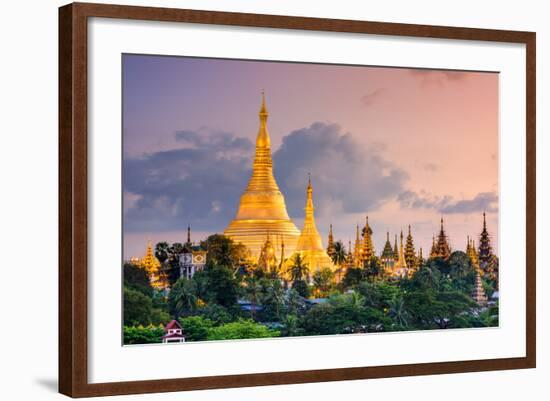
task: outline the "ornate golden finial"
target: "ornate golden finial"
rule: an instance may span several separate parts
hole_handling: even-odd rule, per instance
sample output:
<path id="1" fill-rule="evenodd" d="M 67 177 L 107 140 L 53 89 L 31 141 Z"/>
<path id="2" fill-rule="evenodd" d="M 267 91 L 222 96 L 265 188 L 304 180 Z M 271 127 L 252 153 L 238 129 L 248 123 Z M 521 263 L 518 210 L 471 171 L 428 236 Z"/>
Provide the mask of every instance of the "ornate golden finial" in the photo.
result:
<path id="1" fill-rule="evenodd" d="M 264 116 L 267 117 L 268 115 L 268 113 L 266 105 L 265 93 L 263 89 L 261 93 L 262 95 L 261 108 L 259 113 L 261 118 L 262 117 Z"/>

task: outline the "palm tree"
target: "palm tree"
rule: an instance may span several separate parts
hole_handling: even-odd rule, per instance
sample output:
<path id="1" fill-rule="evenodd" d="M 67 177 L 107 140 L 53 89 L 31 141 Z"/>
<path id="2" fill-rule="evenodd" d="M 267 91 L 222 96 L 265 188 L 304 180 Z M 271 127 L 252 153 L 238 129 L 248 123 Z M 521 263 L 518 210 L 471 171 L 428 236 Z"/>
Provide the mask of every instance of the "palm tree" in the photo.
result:
<path id="1" fill-rule="evenodd" d="M 348 293 L 347 302 L 348 302 L 350 306 L 352 306 L 356 308 L 363 307 L 365 304 L 366 298 L 359 293 L 355 291 L 354 291 L 349 294 Z"/>
<path id="2" fill-rule="evenodd" d="M 167 242 L 163 241 L 156 244 L 154 254 L 155 252 L 155 256 L 160 262 L 162 265 L 169 258 L 170 254 L 170 246 Z"/>
<path id="3" fill-rule="evenodd" d="M 259 300 L 262 289 L 262 287 L 258 279 L 253 276 L 247 276 L 246 281 L 246 287 L 245 291 L 251 303 L 251 316 L 255 321 L 256 310 Z"/>
<path id="4" fill-rule="evenodd" d="M 268 279 L 264 281 L 264 286 L 262 296 L 262 305 L 273 305 L 275 309 L 275 315 L 280 322 L 281 318 L 280 313 L 281 307 L 284 301 L 284 294 L 282 286 L 279 280 Z"/>
<path id="5" fill-rule="evenodd" d="M 330 268 L 324 268 L 317 271 L 313 274 L 313 285 L 317 296 L 326 296 L 330 289 L 334 278 L 334 274 Z"/>
<path id="6" fill-rule="evenodd" d="M 396 324 L 402 327 L 408 327 L 409 314 L 405 307 L 405 303 L 403 298 L 400 296 L 398 297 L 393 297 L 389 304 L 389 313 L 390 317 L 392 317 Z"/>
<path id="7" fill-rule="evenodd" d="M 345 262 L 346 256 L 346 250 L 342 242 L 337 240 L 334 244 L 334 252 L 332 255 L 332 259 L 335 265 L 340 266 Z"/>
<path id="8" fill-rule="evenodd" d="M 185 278 L 180 278 L 175 284 L 170 291 L 169 300 L 176 318 L 185 312 L 194 310 L 196 307 L 198 299 L 196 295 L 196 289 L 193 281 L 189 280 Z"/>
<path id="9" fill-rule="evenodd" d="M 289 269 L 290 276 L 292 281 L 297 281 L 307 279 L 309 274 L 309 268 L 305 262 L 300 254 L 296 254 L 292 262 L 293 262 Z"/>

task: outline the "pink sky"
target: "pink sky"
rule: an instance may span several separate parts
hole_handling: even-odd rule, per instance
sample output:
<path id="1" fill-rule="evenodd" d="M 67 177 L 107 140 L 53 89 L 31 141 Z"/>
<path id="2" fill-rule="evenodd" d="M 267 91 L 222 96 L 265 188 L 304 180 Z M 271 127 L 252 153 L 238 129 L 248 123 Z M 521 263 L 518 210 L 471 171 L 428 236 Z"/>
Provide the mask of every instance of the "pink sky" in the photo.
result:
<path id="1" fill-rule="evenodd" d="M 389 68 L 296 64 L 136 56 L 125 64 L 124 157 L 139 159 L 155 153 L 183 148 L 173 134 L 180 130 L 228 132 L 237 137 L 254 140 L 258 127 L 259 92 L 265 89 L 270 115 L 268 123 L 274 153 L 278 150 L 285 136 L 315 123 L 338 124 L 341 136 L 350 134 L 357 145 L 380 157 L 392 169 L 399 169 L 407 174 L 401 190 L 414 193 L 427 207 L 408 208 L 391 196 L 373 210 L 343 212 L 337 197 L 328 198 L 315 192 L 315 177 L 326 173 L 317 164 L 311 166 L 317 211 L 316 221 L 325 241 L 329 223 L 333 223 L 335 236 L 345 242 L 354 238 L 354 225 L 363 222 L 366 212 L 375 231 L 374 239 L 377 251 L 382 250 L 386 229 L 393 235 L 411 223 L 416 244 L 422 246 L 427 254 L 433 233 L 437 232 L 441 215 L 441 199 L 447 197 L 449 206 L 461 201 L 471 201 L 484 192 L 498 194 L 498 73 L 452 72 Z M 190 217 L 175 214 L 182 226 L 163 229 L 142 227 L 126 231 L 124 235 L 125 256 L 142 254 L 147 239 L 181 241 Z M 477 237 L 481 229 L 482 211 L 471 208 L 463 212 L 443 213 L 453 249 L 464 249 L 467 235 Z M 488 213 L 488 225 L 497 251 L 498 207 L 496 199 Z M 360 191 L 377 190 L 344 175 L 341 180 L 349 180 L 349 188 L 340 197 L 352 196 Z M 195 239 L 215 231 L 222 232 L 227 223 L 227 215 L 220 216 L 218 229 L 201 229 L 201 222 L 189 222 L 197 228 Z M 126 190 L 126 199 L 139 199 L 141 194 Z M 220 199 L 230 215 L 238 205 L 227 205 Z M 303 216 L 290 214 L 300 228 Z"/>

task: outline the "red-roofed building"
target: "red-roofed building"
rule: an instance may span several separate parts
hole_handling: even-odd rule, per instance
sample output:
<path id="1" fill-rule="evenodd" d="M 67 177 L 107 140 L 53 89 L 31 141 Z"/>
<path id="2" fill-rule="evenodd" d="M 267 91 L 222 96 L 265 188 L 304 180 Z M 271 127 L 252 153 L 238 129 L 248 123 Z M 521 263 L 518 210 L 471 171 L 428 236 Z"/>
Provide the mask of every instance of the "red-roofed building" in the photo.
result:
<path id="1" fill-rule="evenodd" d="M 164 328 L 165 334 L 162 338 L 163 343 L 180 343 L 185 342 L 185 337 L 183 333 L 183 328 L 177 320 L 173 320 Z"/>

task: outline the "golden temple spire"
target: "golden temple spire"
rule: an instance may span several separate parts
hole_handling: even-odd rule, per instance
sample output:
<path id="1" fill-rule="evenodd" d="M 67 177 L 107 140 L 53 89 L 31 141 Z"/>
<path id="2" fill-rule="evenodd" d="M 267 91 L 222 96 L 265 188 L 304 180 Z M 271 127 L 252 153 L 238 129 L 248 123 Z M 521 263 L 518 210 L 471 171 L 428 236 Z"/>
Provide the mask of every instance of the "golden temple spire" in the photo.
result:
<path id="1" fill-rule="evenodd" d="M 366 217 L 365 232 L 364 231 L 363 240 L 363 258 L 366 260 L 370 260 L 372 256 L 374 256 L 375 252 L 373 242 L 372 244 L 372 239 L 371 235 L 372 231 L 369 224 L 368 217 L 367 215 Z"/>
<path id="2" fill-rule="evenodd" d="M 332 224 L 330 224 L 329 229 L 328 241 L 327 246 L 327 251 L 328 255 L 332 258 L 335 253 L 336 253 L 334 241 L 333 230 Z"/>
<path id="3" fill-rule="evenodd" d="M 269 134 L 267 128 L 267 121 L 269 114 L 267 110 L 265 96 L 265 94 L 262 90 L 262 99 L 261 108 L 259 112 L 260 126 L 257 138 L 256 145 L 258 149 L 258 147 L 265 148 L 270 148 L 270 139 Z"/>
<path id="4" fill-rule="evenodd" d="M 305 211 L 304 225 L 299 238 L 296 250 L 298 251 L 309 250 L 324 250 L 321 237 L 317 229 L 314 217 L 313 192 L 311 181 L 311 177 L 309 174 L 308 181 Z"/>
<path id="5" fill-rule="evenodd" d="M 358 223 L 356 226 L 356 238 L 354 246 L 354 260 L 356 264 L 358 264 L 362 262 L 362 242 L 360 238 L 360 231 Z"/>
<path id="6" fill-rule="evenodd" d="M 304 225 L 299 237 L 296 248 L 296 252 L 300 254 L 312 271 L 326 267 L 335 268 L 334 264 L 323 247 L 321 237 L 317 229 L 314 216 L 313 191 L 311 181 L 311 177 L 309 174 L 308 181 Z"/>
<path id="7" fill-rule="evenodd" d="M 262 91 L 261 107 L 259 113 L 260 124 L 257 136 L 255 154 L 253 162 L 252 174 L 245 191 L 241 197 L 236 215 L 224 232 L 225 235 L 231 238 L 236 242 L 242 242 L 251 252 L 252 256 L 257 257 L 263 248 L 265 235 L 269 231 L 276 236 L 283 235 L 287 248 L 286 250 L 290 252 L 294 251 L 300 232 L 288 215 L 284 197 L 280 190 L 274 177 L 269 133 L 267 127 L 268 112 L 266 105 L 265 95 Z"/>

